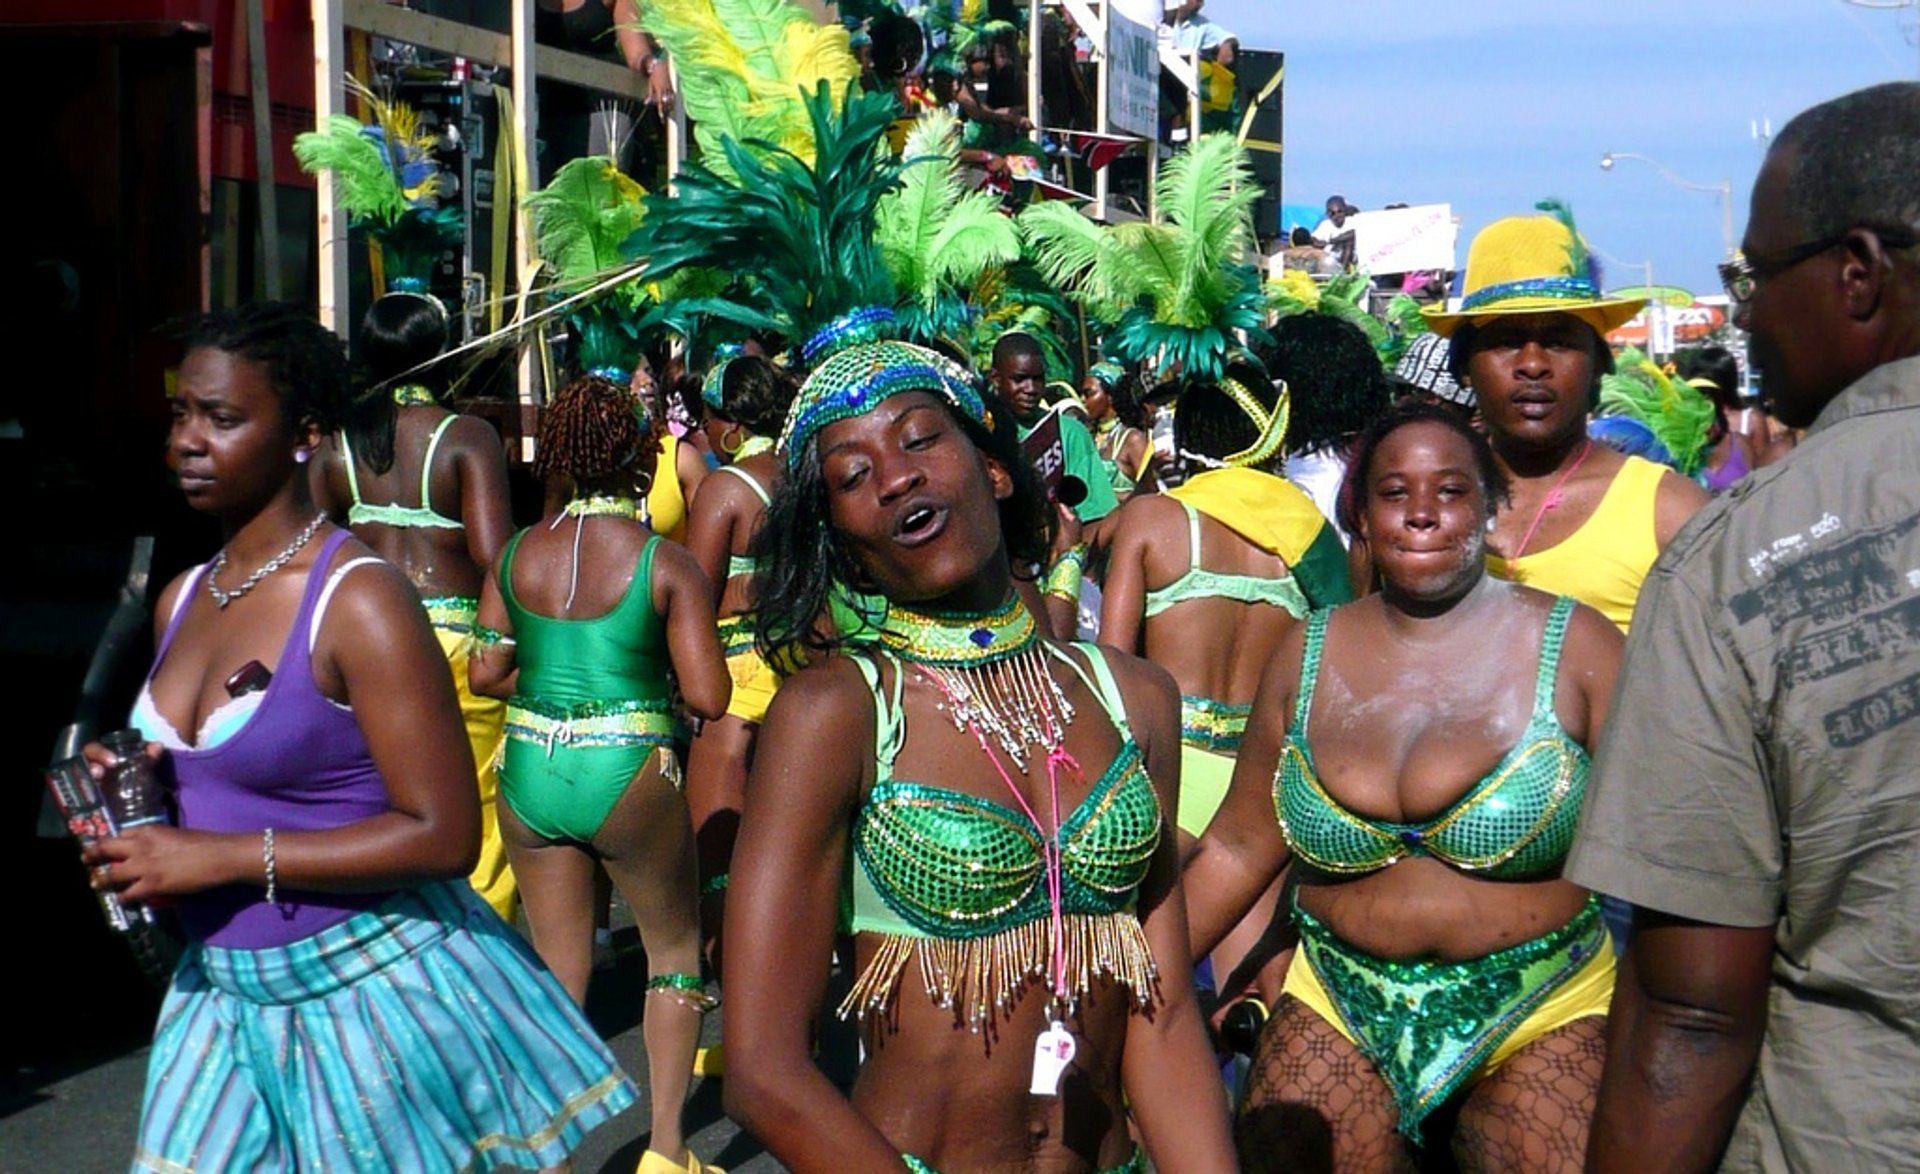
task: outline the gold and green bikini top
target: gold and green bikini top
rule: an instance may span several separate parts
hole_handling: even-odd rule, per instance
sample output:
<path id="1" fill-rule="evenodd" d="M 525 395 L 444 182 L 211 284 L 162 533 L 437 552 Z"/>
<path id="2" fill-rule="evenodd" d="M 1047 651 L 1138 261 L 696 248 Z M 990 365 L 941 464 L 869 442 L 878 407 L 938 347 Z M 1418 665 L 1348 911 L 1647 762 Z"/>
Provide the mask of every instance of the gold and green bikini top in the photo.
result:
<path id="1" fill-rule="evenodd" d="M 1329 612 L 1317 611 L 1309 618 L 1298 702 L 1274 779 L 1274 805 L 1280 828 L 1292 852 L 1323 873 L 1352 874 L 1372 873 L 1410 856 L 1429 856 L 1454 867 L 1500 879 L 1527 879 L 1557 870 L 1568 853 L 1577 825 L 1590 761 L 1587 751 L 1564 730 L 1554 708 L 1555 683 L 1562 642 L 1575 601 L 1564 597 L 1554 604 L 1543 635 L 1532 712 L 1526 729 L 1498 765 L 1435 819 L 1417 824 L 1374 820 L 1345 809 L 1321 784 L 1306 737 Z"/>
<path id="2" fill-rule="evenodd" d="M 1200 513 L 1190 504 L 1183 501 L 1179 505 L 1187 512 L 1189 528 L 1189 568 L 1179 577 L 1162 588 L 1150 590 L 1145 595 L 1144 615 L 1152 617 L 1183 601 L 1207 598 L 1225 598 L 1248 603 L 1261 603 L 1280 608 L 1296 618 L 1306 615 L 1311 604 L 1290 571 L 1277 578 L 1212 571 L 1200 566 Z"/>
<path id="3" fill-rule="evenodd" d="M 846 900 L 849 929 L 881 936 L 880 947 L 839 1010 L 842 1016 L 881 1010 L 890 1001 L 908 961 L 918 960 L 926 988 L 939 1004 L 957 1008 L 976 1031 L 996 1009 L 1008 1009 L 1023 986 L 1048 974 L 1055 946 L 1044 855 L 1045 835 L 1023 812 L 983 797 L 893 777 L 892 763 L 906 735 L 900 701 L 905 664 L 881 651 L 894 665 L 892 688 L 885 690 L 877 663 L 866 656 L 854 658 L 875 697 L 877 713 L 877 780 L 854 820 Z M 1102 654 L 1091 644 L 1077 644 L 1092 672 L 1051 646 L 1043 647 L 1086 681 L 1122 738 L 1119 751 L 1078 807 L 1060 823 L 1062 923 L 1067 972 L 1078 998 L 1100 972 L 1129 987 L 1143 1004 L 1150 1000 L 1157 970 L 1133 909 L 1136 895 L 1159 842 L 1163 812 L 1127 724 L 1120 695 Z"/>

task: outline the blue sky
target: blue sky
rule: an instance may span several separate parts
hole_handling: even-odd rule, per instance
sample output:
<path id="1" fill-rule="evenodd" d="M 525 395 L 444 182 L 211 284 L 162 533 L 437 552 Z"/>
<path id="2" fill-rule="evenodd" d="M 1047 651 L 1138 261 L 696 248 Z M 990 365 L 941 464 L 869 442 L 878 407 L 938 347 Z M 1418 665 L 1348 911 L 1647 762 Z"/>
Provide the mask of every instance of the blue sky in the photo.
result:
<path id="1" fill-rule="evenodd" d="M 1208 0 L 1204 14 L 1238 35 L 1244 47 L 1285 51 L 1285 201 L 1316 204 L 1335 191 L 1366 210 L 1392 203 L 1450 202 L 1461 221 L 1460 261 L 1472 234 L 1496 218 L 1530 211 L 1535 200 L 1552 195 L 1571 202 L 1584 235 L 1606 256 L 1608 285 L 1637 284 L 1642 261 L 1653 261 L 1655 280 L 1714 294 L 1722 251 L 1719 197 L 1676 189 L 1645 164 L 1623 160 L 1609 173 L 1597 165 L 1604 152 L 1639 152 L 1698 184 L 1732 181 L 1735 242 L 1745 225 L 1747 198 L 1763 152 L 1749 127 L 1769 117 L 1776 129 L 1803 108 L 1864 85 L 1920 76 L 1920 48 L 1914 42 L 1916 6 L 1882 12 L 1829 0 L 1615 0 L 1605 5 L 1554 0 L 1364 0 L 1311 4 L 1261 0 Z"/>

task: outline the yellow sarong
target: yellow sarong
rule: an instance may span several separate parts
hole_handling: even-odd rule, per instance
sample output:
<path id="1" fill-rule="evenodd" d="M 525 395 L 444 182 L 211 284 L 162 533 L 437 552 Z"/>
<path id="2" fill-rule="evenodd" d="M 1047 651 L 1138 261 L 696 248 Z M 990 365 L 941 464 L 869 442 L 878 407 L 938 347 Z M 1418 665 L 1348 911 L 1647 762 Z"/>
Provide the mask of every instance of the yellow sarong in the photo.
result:
<path id="1" fill-rule="evenodd" d="M 447 658 L 457 693 L 461 713 L 476 765 L 481 817 L 481 843 L 479 860 L 469 879 L 474 891 L 506 921 L 512 922 L 517 896 L 517 886 L 507 860 L 497 818 L 497 756 L 503 733 L 506 707 L 504 700 L 474 695 L 469 684 L 468 660 L 473 643 L 473 601 L 446 599 L 424 600 L 435 634 Z"/>

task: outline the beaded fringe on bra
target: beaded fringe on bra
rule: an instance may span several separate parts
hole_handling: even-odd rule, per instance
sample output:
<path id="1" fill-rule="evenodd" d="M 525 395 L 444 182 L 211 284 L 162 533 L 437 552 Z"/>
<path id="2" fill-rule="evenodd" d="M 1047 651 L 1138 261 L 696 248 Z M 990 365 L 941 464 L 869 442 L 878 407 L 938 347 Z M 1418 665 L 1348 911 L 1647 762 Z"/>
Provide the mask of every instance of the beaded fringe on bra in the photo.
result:
<path id="1" fill-rule="evenodd" d="M 879 948 L 837 1011 L 841 1019 L 879 1013 L 891 1002 L 907 965 L 917 958 L 923 985 L 937 1006 L 952 1009 L 976 1032 L 991 1018 L 1009 1011 L 1029 981 L 1046 982 L 1054 952 L 1052 918 L 1040 917 L 1014 927 L 979 937 L 949 939 L 899 934 L 882 935 Z M 1130 910 L 1104 914 L 1066 914 L 1063 921 L 1065 968 L 1075 1000 L 1084 996 L 1101 974 L 1127 987 L 1140 1007 L 1153 1003 L 1158 981 L 1157 965 L 1138 919 Z"/>

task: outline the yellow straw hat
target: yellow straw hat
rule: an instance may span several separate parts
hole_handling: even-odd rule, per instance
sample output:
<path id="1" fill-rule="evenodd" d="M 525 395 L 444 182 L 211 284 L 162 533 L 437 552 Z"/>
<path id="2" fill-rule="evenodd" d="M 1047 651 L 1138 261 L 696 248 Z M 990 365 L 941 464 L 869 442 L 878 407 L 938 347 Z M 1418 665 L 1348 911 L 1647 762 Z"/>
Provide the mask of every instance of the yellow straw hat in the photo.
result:
<path id="1" fill-rule="evenodd" d="M 1470 247 L 1460 311 L 1449 314 L 1443 306 L 1421 311 L 1434 331 L 1448 337 L 1464 322 L 1478 326 L 1507 315 L 1564 312 L 1578 316 L 1603 336 L 1632 319 L 1646 305 L 1644 299 L 1609 299 L 1602 296 L 1587 249 L 1574 227 L 1570 211 L 1558 201 L 1542 201 L 1537 207 L 1553 215 L 1505 218 L 1488 226 L 1475 237 Z"/>

